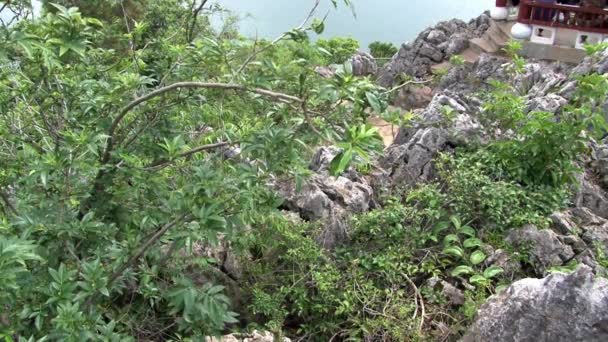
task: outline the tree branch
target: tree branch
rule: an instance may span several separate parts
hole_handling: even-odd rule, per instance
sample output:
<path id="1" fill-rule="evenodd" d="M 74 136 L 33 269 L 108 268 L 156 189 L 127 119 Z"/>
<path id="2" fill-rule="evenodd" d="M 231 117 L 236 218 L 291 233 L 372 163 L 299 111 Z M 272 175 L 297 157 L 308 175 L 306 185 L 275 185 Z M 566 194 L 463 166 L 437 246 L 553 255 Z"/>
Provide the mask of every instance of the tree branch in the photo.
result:
<path id="1" fill-rule="evenodd" d="M 183 153 L 179 154 L 175 159 L 186 158 L 192 155 L 200 152 L 223 147 L 236 144 L 239 142 L 219 142 L 219 143 L 204 145 L 195 148 Z M 162 159 L 159 160 L 154 162 L 145 167 L 147 169 L 158 167 L 170 163 L 174 160 Z"/>
<path id="2" fill-rule="evenodd" d="M 288 36 L 287 31 L 281 35 L 273 40 L 270 44 L 259 50 L 253 52 L 245 61 L 239 68 L 234 75 L 237 75 L 245 69 L 253 60 L 256 56 L 272 47 L 274 45 Z M 303 29 L 308 22 L 314 15 L 320 3 L 320 0 L 316 0 L 315 3 L 305 19 L 299 26 L 294 29 L 299 30 Z"/>
<path id="3" fill-rule="evenodd" d="M 389 94 L 404 87 L 408 85 L 413 84 L 419 85 L 428 83 L 432 81 L 432 79 L 428 79 L 426 80 L 418 81 L 414 80 L 410 80 L 400 85 L 394 87 L 389 90 L 385 91 L 384 94 Z"/>
<path id="4" fill-rule="evenodd" d="M 275 101 L 291 103 L 292 102 L 303 103 L 304 101 L 297 97 L 290 95 L 259 88 L 249 88 L 245 86 L 236 84 L 218 83 L 192 82 L 178 82 L 162 88 L 160 88 L 134 100 L 121 109 L 118 115 L 112 123 L 108 133 L 108 138 L 105 150 L 102 156 L 102 164 L 106 164 L 109 162 L 113 144 L 114 136 L 118 127 L 121 122 L 129 112 L 140 104 L 174 90 L 184 88 L 202 88 L 211 89 L 232 90 L 244 92 L 249 92 L 261 95 L 269 98 Z"/>
<path id="5" fill-rule="evenodd" d="M 184 221 L 189 219 L 189 214 L 184 214 L 174 220 L 170 222 L 165 225 L 154 234 L 139 247 L 136 253 L 131 256 L 128 260 L 111 275 L 108 281 L 106 286 L 110 287 L 113 282 L 121 276 L 126 270 L 134 265 L 136 261 L 144 255 L 150 247 L 172 228 L 178 224 Z"/>
<path id="6" fill-rule="evenodd" d="M 18 216 L 19 214 L 18 212 L 11 202 L 9 196 L 6 194 L 2 188 L 0 188 L 0 197 L 4 203 L 7 208 L 15 215 Z"/>
<path id="7" fill-rule="evenodd" d="M 188 30 L 187 35 L 187 39 L 188 43 L 191 43 L 194 37 L 193 36 L 194 30 L 198 21 L 198 17 L 203 8 L 209 0 L 203 0 L 196 10 L 194 11 L 193 12 L 193 17 L 192 22 Z M 193 7 L 194 5 L 196 1 L 193 1 Z"/>

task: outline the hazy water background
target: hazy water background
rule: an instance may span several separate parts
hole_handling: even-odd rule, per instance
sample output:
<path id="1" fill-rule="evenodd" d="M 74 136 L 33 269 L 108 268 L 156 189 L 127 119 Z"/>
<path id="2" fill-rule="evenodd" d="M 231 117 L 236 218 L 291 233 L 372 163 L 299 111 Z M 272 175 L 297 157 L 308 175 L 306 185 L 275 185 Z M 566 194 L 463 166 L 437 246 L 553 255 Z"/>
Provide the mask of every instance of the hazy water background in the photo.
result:
<path id="1" fill-rule="evenodd" d="M 329 12 L 324 36 L 328 37 L 339 36 L 350 36 L 357 39 L 361 42 L 361 47 L 366 47 L 371 42 L 377 40 L 394 42 L 397 46 L 405 42 L 412 41 L 420 31 L 440 21 L 454 18 L 458 18 L 467 21 L 479 15 L 484 11 L 490 9 L 494 2 L 489 0 L 353 0 L 356 16 L 345 6 L 341 6 L 335 11 L 328 0 L 322 0 L 319 13 L 322 16 Z M 239 26 L 242 33 L 248 36 L 256 36 L 267 38 L 274 38 L 290 28 L 298 26 L 306 16 L 315 0 L 219 0 L 223 6 L 236 12 L 243 18 Z"/>
<path id="2" fill-rule="evenodd" d="M 454 18 L 458 18 L 467 21 L 479 15 L 484 11 L 490 9 L 494 1 L 486 0 L 353 0 L 356 16 L 343 4 L 336 10 L 331 5 L 330 0 L 322 0 L 318 13 L 321 17 L 328 13 L 324 37 L 347 36 L 355 38 L 361 42 L 361 47 L 365 48 L 371 42 L 376 40 L 393 42 L 398 46 L 405 42 L 412 41 L 420 31 L 440 21 Z M 242 33 L 251 37 L 273 38 L 290 29 L 299 25 L 308 13 L 315 1 L 311 0 L 212 0 L 238 14 L 241 19 L 239 26 Z M 38 1 L 32 1 L 38 11 L 40 6 Z M 5 13 L 3 19 L 7 19 L 9 13 Z"/>

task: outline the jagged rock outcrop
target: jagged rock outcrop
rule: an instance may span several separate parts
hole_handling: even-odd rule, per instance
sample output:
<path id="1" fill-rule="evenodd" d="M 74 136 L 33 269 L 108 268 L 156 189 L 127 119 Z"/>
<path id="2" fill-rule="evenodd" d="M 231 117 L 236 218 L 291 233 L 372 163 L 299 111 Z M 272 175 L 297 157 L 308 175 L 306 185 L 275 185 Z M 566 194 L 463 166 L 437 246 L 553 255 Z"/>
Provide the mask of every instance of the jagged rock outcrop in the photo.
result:
<path id="1" fill-rule="evenodd" d="M 328 170 L 331 161 L 341 150 L 331 147 L 321 147 L 315 155 L 309 169 L 316 172 L 302 187 L 298 192 L 293 182 L 280 182 L 274 186 L 284 201 L 284 207 L 291 211 L 298 213 L 301 218 L 307 221 L 322 222 L 322 228 L 320 234 L 316 238 L 319 245 L 329 250 L 348 239 L 348 219 L 352 213 L 362 213 L 367 211 L 374 205 L 373 190 L 366 180 L 361 177 L 352 170 L 347 171 L 343 176 L 336 177 L 330 176 Z"/>
<path id="2" fill-rule="evenodd" d="M 608 340 L 608 280 L 595 276 L 588 266 L 582 265 L 572 274 L 554 273 L 543 279 L 525 279 L 515 282 L 504 291 L 492 297 L 482 306 L 477 314 L 477 318 L 462 341 L 467 342 L 507 341 L 528 342 L 568 342 L 575 341 L 598 342 Z"/>
<path id="3" fill-rule="evenodd" d="M 469 39 L 481 35 L 489 26 L 489 17 L 485 14 L 474 20 L 468 24 L 460 20 L 456 19 L 439 23 L 435 27 L 429 28 L 424 31 L 411 43 L 402 45 L 399 51 L 391 60 L 378 71 L 378 83 L 385 87 L 390 87 L 394 85 L 400 77 L 401 74 L 405 74 L 415 77 L 422 77 L 430 74 L 430 69 L 431 65 L 436 64 L 448 59 L 453 55 L 461 52 L 467 48 L 469 43 Z"/>
<path id="4" fill-rule="evenodd" d="M 605 274 L 605 270 L 598 262 L 597 256 L 598 250 L 604 254 L 608 254 L 608 220 L 596 215 L 587 207 L 577 207 L 554 213 L 550 217 L 552 223 L 550 229 L 540 229 L 531 225 L 527 225 L 517 230 L 511 231 L 505 241 L 527 254 L 527 260 L 533 267 L 537 275 L 544 276 L 551 267 L 564 266 L 574 261 L 589 266 L 598 274 Z M 500 261 L 504 264 L 513 260 L 506 254 Z"/>
<path id="5" fill-rule="evenodd" d="M 413 127 L 401 128 L 393 144 L 386 149 L 384 158 L 380 162 L 382 168 L 388 171 L 392 181 L 396 183 L 402 182 L 411 185 L 431 180 L 434 176 L 433 160 L 438 152 L 449 150 L 456 146 L 465 144 L 476 138 L 481 132 L 481 125 L 469 114 L 479 110 L 479 104 L 476 100 L 450 92 L 446 91 L 434 96 L 433 100 L 424 110 L 416 111 L 418 121 Z M 446 111 L 452 111 L 449 115 L 453 116 L 451 123 L 446 117 Z"/>
<path id="6" fill-rule="evenodd" d="M 530 112 L 535 111 L 550 112 L 548 113 L 558 114 L 563 107 L 568 103 L 568 100 L 559 95 L 552 93 L 543 96 L 530 98 L 526 104 L 526 111 Z"/>
<path id="7" fill-rule="evenodd" d="M 378 66 L 374 57 L 370 54 L 366 52 L 359 51 L 354 55 L 350 59 L 352 67 L 352 71 L 354 76 L 364 76 L 375 75 L 378 70 Z"/>
<path id="8" fill-rule="evenodd" d="M 549 229 L 544 229 L 540 230 L 536 227 L 532 225 L 527 225 L 517 230 L 511 231 L 506 240 L 510 244 L 519 249 L 526 250 L 530 261 L 534 267 L 537 274 L 543 275 L 551 267 L 564 265 L 573 258 L 575 254 L 571 247 L 567 244 L 553 231 Z"/>
<path id="9" fill-rule="evenodd" d="M 594 178 L 594 175 L 587 171 L 579 177 L 580 181 L 575 200 L 575 206 L 580 208 L 581 207 L 587 208 L 596 215 L 597 215 L 603 218 L 608 218 L 608 194 L 598 183 Z"/>
<path id="10" fill-rule="evenodd" d="M 596 146 L 593 150 L 592 159 L 593 157 L 593 167 L 601 179 L 598 179 L 604 188 L 608 188 L 608 144 L 603 144 Z"/>

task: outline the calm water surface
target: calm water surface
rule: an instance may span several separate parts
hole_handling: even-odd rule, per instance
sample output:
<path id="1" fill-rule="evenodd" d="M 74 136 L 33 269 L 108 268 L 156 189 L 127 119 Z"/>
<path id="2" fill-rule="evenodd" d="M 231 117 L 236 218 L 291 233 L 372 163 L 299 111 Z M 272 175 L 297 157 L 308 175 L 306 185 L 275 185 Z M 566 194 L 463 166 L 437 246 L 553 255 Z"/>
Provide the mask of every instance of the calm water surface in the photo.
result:
<path id="1" fill-rule="evenodd" d="M 328 13 L 324 37 L 339 36 L 350 36 L 361 41 L 361 46 L 365 47 L 371 42 L 377 40 L 393 42 L 398 45 L 415 39 L 418 33 L 427 27 L 443 20 L 454 18 L 459 18 L 466 21 L 479 15 L 484 11 L 490 9 L 494 2 L 489 0 L 353 0 L 356 14 L 356 18 L 348 8 L 341 6 L 338 10 L 334 10 L 329 0 L 322 0 L 322 5 L 319 12 L 320 17 Z M 258 36 L 266 38 L 272 38 L 291 28 L 299 25 L 306 16 L 315 0 L 219 0 L 223 6 L 236 12 L 243 18 L 239 26 L 242 32 L 249 36 Z"/>
<path id="2" fill-rule="evenodd" d="M 490 9 L 494 2 L 493 0 L 353 0 L 356 16 L 345 6 L 341 6 L 336 11 L 330 4 L 330 0 L 322 0 L 320 8 L 318 12 L 321 17 L 327 13 L 326 30 L 323 37 L 349 36 L 359 40 L 362 47 L 366 47 L 371 42 L 377 40 L 393 42 L 397 45 L 413 40 L 420 31 L 440 21 L 455 18 L 459 18 L 466 21 L 477 16 L 486 10 Z M 252 37 L 274 38 L 289 29 L 299 25 L 307 15 L 315 1 L 311 0 L 214 0 L 229 9 L 239 14 L 242 19 L 239 26 L 242 33 Z M 40 9 L 39 1 L 33 1 L 35 8 Z M 7 12 L 3 19 L 9 18 Z"/>

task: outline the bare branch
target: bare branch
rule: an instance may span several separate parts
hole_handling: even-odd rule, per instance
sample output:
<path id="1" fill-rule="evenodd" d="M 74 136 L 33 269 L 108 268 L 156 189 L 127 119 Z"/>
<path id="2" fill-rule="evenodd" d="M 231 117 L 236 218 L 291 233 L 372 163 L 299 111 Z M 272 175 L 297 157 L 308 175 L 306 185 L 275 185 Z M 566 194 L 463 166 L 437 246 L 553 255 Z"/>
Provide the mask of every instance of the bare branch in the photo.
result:
<path id="1" fill-rule="evenodd" d="M 413 84 L 419 85 L 424 84 L 431 82 L 432 82 L 432 79 L 428 79 L 426 80 L 418 81 L 412 80 L 405 82 L 404 83 L 384 92 L 384 94 L 389 94 L 404 87 L 408 85 Z"/>
<path id="2" fill-rule="evenodd" d="M 405 273 L 401 273 L 401 274 L 408 282 L 415 292 L 415 296 L 420 299 L 419 300 L 421 311 L 420 323 L 418 329 L 419 334 L 422 330 L 424 326 L 425 320 L 426 318 L 425 307 L 422 295 L 419 290 L 418 288 L 412 280 Z"/>
<path id="3" fill-rule="evenodd" d="M 253 52 L 245 61 L 239 68 L 234 75 L 237 75 L 243 71 L 254 59 L 256 57 L 261 53 L 271 48 L 271 47 L 287 37 L 288 33 L 286 32 L 281 35 L 273 40 L 270 44 L 259 50 Z M 303 22 L 299 26 L 295 28 L 295 30 L 302 30 L 314 15 L 320 3 L 320 0 L 316 0 L 314 5 Z"/>
<path id="4" fill-rule="evenodd" d="M 196 10 L 194 12 L 193 10 L 193 15 L 192 22 L 187 32 L 187 40 L 189 43 L 193 41 L 194 36 L 193 35 L 198 21 L 198 17 L 203 8 L 209 0 L 203 0 Z M 194 5 L 196 1 L 193 1 L 193 7 L 195 6 Z"/>
<path id="5" fill-rule="evenodd" d="M 118 127 L 121 122 L 129 112 L 140 104 L 174 90 L 184 88 L 203 88 L 212 89 L 231 90 L 255 93 L 269 98 L 275 101 L 290 103 L 294 102 L 303 103 L 304 101 L 297 97 L 290 95 L 259 88 L 249 88 L 245 86 L 236 84 L 218 83 L 192 82 L 178 82 L 165 87 L 160 88 L 148 94 L 138 98 L 128 104 L 120 110 L 119 114 L 112 123 L 108 133 L 108 138 L 105 150 L 102 156 L 102 164 L 107 164 L 110 159 L 111 152 L 113 148 L 114 136 Z"/>

